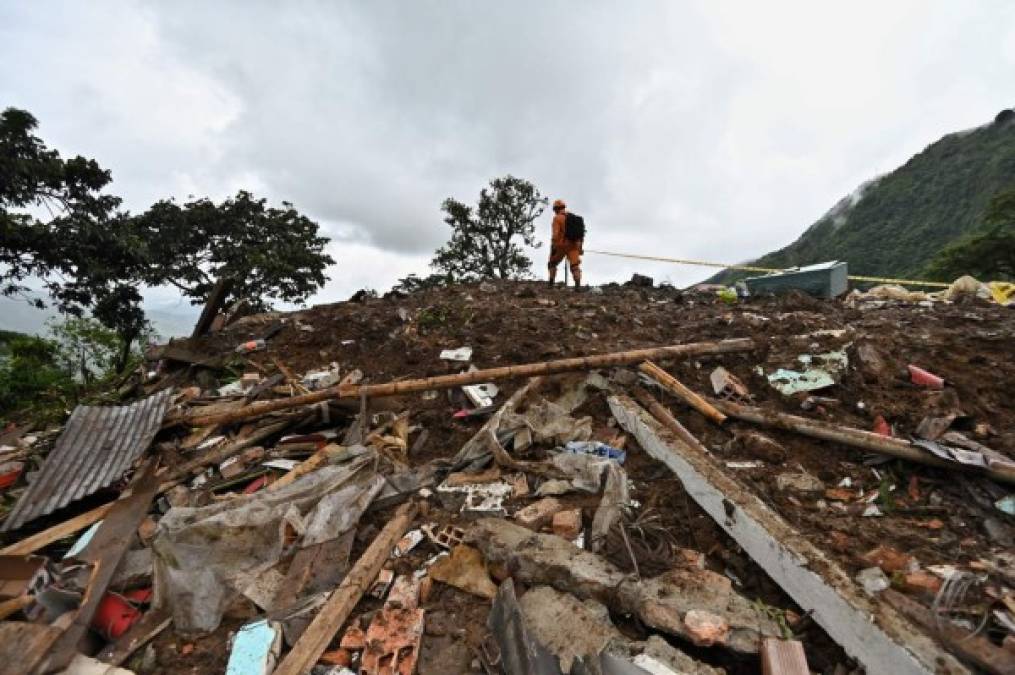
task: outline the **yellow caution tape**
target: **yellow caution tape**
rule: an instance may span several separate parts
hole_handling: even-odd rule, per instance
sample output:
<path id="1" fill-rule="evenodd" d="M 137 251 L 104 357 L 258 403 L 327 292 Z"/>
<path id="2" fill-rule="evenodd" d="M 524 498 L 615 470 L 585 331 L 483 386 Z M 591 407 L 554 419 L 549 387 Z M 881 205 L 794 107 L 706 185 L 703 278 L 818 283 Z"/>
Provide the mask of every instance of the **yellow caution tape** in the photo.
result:
<path id="1" fill-rule="evenodd" d="M 755 272 L 778 273 L 786 271 L 782 269 L 702 261 L 643 255 L 619 253 L 585 249 L 585 253 L 592 253 L 610 256 L 691 265 Z M 950 287 L 951 283 L 865 276 L 849 275 L 849 280 L 891 284 L 945 288 Z"/>

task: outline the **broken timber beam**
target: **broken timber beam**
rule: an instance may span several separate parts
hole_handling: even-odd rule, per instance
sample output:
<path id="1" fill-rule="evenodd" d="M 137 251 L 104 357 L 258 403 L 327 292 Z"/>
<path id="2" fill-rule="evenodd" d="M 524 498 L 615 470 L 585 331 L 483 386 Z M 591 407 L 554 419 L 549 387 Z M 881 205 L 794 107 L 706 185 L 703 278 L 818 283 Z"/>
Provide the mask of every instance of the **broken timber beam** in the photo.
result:
<path id="1" fill-rule="evenodd" d="M 209 331 L 216 316 L 223 305 L 227 295 L 231 289 L 233 284 L 231 279 L 223 278 L 219 278 L 213 286 L 204 307 L 191 335 L 191 339 L 195 339 L 201 337 Z"/>
<path id="2" fill-rule="evenodd" d="M 113 501 L 88 511 L 10 545 L 0 550 L 0 555 L 26 555 L 34 552 L 92 525 L 102 519 L 117 502 Z"/>
<path id="3" fill-rule="evenodd" d="M 728 419 L 724 414 L 695 392 L 687 387 L 669 373 L 650 361 L 647 360 L 640 365 L 639 370 L 653 379 L 661 385 L 668 391 L 682 400 L 690 406 L 720 426 Z"/>
<path id="4" fill-rule="evenodd" d="M 273 675 L 302 675 L 310 671 L 335 635 L 348 618 L 360 599 L 376 578 L 384 563 L 389 557 L 394 546 L 408 529 L 416 513 L 416 505 L 410 502 L 401 506 L 373 541 L 340 584 L 332 593 L 313 621 L 273 673 Z"/>
<path id="5" fill-rule="evenodd" d="M 146 515 L 157 492 L 158 482 L 155 473 L 156 459 L 150 459 L 137 472 L 131 482 L 131 494 L 116 501 L 92 538 L 76 559 L 91 566 L 85 591 L 79 607 L 74 612 L 70 623 L 45 652 L 26 659 L 25 665 L 33 664 L 23 672 L 48 673 L 65 669 L 78 651 L 80 642 L 85 636 L 121 560 L 135 538 L 135 532 Z"/>
<path id="6" fill-rule="evenodd" d="M 708 453 L 707 448 L 676 419 L 669 410 L 665 407 L 647 391 L 636 387 L 632 392 L 636 399 L 662 423 L 686 443 L 704 453 Z"/>
<path id="7" fill-rule="evenodd" d="M 897 611 L 866 596 L 842 569 L 749 490 L 723 472 L 710 457 L 684 443 L 627 396 L 609 396 L 610 409 L 622 428 L 635 437 L 641 447 L 651 456 L 667 465 L 682 482 L 687 492 L 750 556 L 806 612 L 851 656 L 859 661 L 869 673 L 928 675 L 932 673 L 970 673 L 963 665 Z"/>
<path id="8" fill-rule="evenodd" d="M 270 412 L 341 398 L 379 397 L 449 388 L 495 381 L 594 369 L 603 367 L 632 365 L 650 359 L 658 360 L 751 351 L 757 347 L 751 338 L 737 338 L 728 340 L 693 343 L 635 350 L 478 370 L 466 373 L 439 376 L 379 384 L 338 386 L 286 399 L 256 402 L 239 409 L 219 414 L 202 414 L 198 411 L 167 418 L 167 424 L 183 423 L 192 426 L 232 422 L 261 416 Z"/>
<path id="9" fill-rule="evenodd" d="M 1001 463 L 995 463 L 983 468 L 950 461 L 940 458 L 903 439 L 889 437 L 865 430 L 842 426 L 798 416 L 780 413 L 720 400 L 714 400 L 715 405 L 731 417 L 763 426 L 791 431 L 815 438 L 839 443 L 856 448 L 931 466 L 952 470 L 959 470 L 982 474 L 1000 482 L 1015 484 L 1015 465 L 1007 466 Z"/>

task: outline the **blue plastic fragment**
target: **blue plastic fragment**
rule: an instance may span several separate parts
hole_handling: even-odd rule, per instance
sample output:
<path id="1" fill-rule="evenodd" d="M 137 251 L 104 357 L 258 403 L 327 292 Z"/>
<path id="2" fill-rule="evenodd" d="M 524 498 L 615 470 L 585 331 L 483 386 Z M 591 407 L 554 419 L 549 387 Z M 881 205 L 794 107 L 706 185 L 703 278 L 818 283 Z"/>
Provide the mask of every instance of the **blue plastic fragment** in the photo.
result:
<path id="1" fill-rule="evenodd" d="M 565 444 L 565 451 L 572 454 L 582 454 L 600 457 L 617 461 L 618 464 L 623 464 L 626 458 L 626 452 L 622 450 L 597 441 L 571 441 Z"/>
<path id="2" fill-rule="evenodd" d="M 281 646 L 281 634 L 277 623 L 262 619 L 243 625 L 235 635 L 225 675 L 268 675 L 274 668 Z"/>

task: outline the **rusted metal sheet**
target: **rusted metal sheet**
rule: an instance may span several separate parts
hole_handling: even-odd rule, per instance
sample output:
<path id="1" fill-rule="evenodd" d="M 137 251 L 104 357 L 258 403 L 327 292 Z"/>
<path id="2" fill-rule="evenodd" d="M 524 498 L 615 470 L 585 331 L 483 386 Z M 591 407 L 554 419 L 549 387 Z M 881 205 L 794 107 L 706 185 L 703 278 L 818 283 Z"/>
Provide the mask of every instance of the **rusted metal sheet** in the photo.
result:
<path id="1" fill-rule="evenodd" d="M 0 528 L 4 532 L 16 529 L 36 518 L 50 513 L 110 485 L 121 478 L 134 462 L 150 445 L 171 403 L 172 391 L 168 389 L 127 406 L 77 406 L 55 446 L 42 467 Z"/>

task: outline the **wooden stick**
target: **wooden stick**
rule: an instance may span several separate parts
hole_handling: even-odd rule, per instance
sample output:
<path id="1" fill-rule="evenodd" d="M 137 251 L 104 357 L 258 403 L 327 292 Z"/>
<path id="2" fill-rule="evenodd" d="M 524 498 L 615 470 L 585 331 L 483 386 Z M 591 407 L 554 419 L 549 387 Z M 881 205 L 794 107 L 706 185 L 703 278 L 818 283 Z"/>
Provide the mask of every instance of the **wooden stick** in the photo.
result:
<path id="1" fill-rule="evenodd" d="M 33 596 L 26 594 L 0 602 L 0 621 L 7 619 L 8 617 L 30 605 L 33 601 Z"/>
<path id="2" fill-rule="evenodd" d="M 946 619 L 940 620 L 940 629 L 932 611 L 908 597 L 892 589 L 887 589 L 878 596 L 890 605 L 934 635 L 952 652 L 975 664 L 993 675 L 1006 675 L 1015 672 L 1015 654 L 1003 648 L 996 646 L 983 636 L 971 636 L 969 631 L 953 624 Z"/>
<path id="3" fill-rule="evenodd" d="M 319 449 L 307 459 L 297 465 L 291 470 L 267 486 L 266 490 L 270 491 L 274 491 L 292 483 L 299 478 L 317 469 L 327 460 L 329 447 L 339 447 L 327 445 Z"/>
<path id="4" fill-rule="evenodd" d="M 710 454 L 707 448 L 676 419 L 671 412 L 648 392 L 640 388 L 635 388 L 632 392 L 635 397 L 654 417 L 687 444 L 705 454 Z"/>
<path id="5" fill-rule="evenodd" d="M 115 501 L 95 508 L 8 546 L 0 550 L 1 555 L 26 555 L 34 552 L 75 533 L 103 519 L 116 502 Z"/>
<path id="6" fill-rule="evenodd" d="M 332 594 L 290 652 L 274 671 L 274 675 L 302 675 L 312 668 L 335 635 L 345 622 L 365 592 L 374 581 L 398 540 L 404 535 L 416 514 L 415 503 L 409 502 L 400 507 Z"/>
<path id="7" fill-rule="evenodd" d="M 294 387 L 303 394 L 307 394 L 310 393 L 308 389 L 302 385 L 301 381 L 297 378 L 282 360 L 276 356 L 272 356 L 271 359 L 273 363 L 289 384 Z"/>
<path id="8" fill-rule="evenodd" d="M 714 405 L 731 417 L 756 424 L 795 432 L 818 439 L 836 442 L 856 448 L 940 468 L 980 473 L 1000 482 L 1015 484 L 1015 471 L 1009 468 L 994 466 L 983 468 L 950 461 L 940 458 L 903 439 L 893 438 L 860 429 L 836 425 L 806 418 L 720 400 L 713 400 Z"/>
<path id="9" fill-rule="evenodd" d="M 390 383 L 369 385 L 338 386 L 287 399 L 256 402 L 242 408 L 217 414 L 205 414 L 198 410 L 167 419 L 166 424 L 185 424 L 193 426 L 230 422 L 262 416 L 270 412 L 306 405 L 332 399 L 389 396 L 509 379 L 594 369 L 603 367 L 632 365 L 650 359 L 658 360 L 751 351 L 757 347 L 751 338 L 739 338 L 728 340 L 685 344 L 644 349 L 479 370 L 465 373 L 399 381 Z"/>
<path id="10" fill-rule="evenodd" d="M 640 365 L 639 370 L 660 383 L 664 388 L 707 417 L 720 426 L 726 421 L 727 417 L 699 395 L 687 387 L 669 373 L 650 361 L 646 361 Z"/>
<path id="11" fill-rule="evenodd" d="M 761 654 L 762 671 L 763 675 L 811 675 L 802 643 L 796 640 L 782 640 L 775 638 L 766 638 L 762 640 Z"/>

